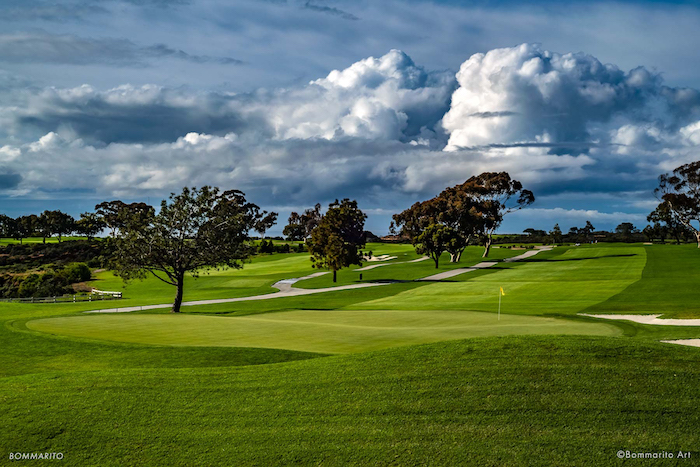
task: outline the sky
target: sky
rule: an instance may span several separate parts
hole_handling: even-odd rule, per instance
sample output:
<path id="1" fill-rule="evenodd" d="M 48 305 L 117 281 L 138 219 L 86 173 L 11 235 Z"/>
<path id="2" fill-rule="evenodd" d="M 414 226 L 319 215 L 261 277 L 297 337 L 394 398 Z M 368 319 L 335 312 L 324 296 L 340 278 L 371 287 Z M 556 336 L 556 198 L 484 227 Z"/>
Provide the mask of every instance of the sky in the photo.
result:
<path id="1" fill-rule="evenodd" d="M 483 171 L 507 171 L 536 194 L 532 207 L 506 216 L 501 232 L 517 233 L 528 227 L 548 230 L 558 222 L 564 231 L 590 220 L 597 229 L 611 229 L 623 221 L 646 226 L 646 215 L 658 204 L 652 193 L 659 175 L 700 157 L 700 61 L 696 58 L 700 35 L 700 6 L 691 1 L 471 1 L 191 0 L 0 1 L 0 212 L 15 216 L 59 208 L 76 216 L 106 199 L 156 203 L 184 186 L 210 185 L 241 190 L 262 208 L 280 212 L 281 223 L 269 233 L 279 234 L 290 211 L 352 197 L 368 215 L 367 228 L 377 234 L 387 233 L 391 215 Z"/>

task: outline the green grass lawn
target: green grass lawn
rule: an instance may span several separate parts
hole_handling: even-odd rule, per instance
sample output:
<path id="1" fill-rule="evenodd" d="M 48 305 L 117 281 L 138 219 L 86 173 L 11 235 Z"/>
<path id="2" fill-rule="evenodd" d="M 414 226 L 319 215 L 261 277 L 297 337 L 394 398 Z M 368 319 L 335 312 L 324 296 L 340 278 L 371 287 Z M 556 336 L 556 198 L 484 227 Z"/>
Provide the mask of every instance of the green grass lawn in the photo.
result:
<path id="1" fill-rule="evenodd" d="M 497 311 L 500 286 L 504 288 L 506 294 L 502 299 L 502 311 L 508 313 L 543 315 L 548 314 L 574 314 L 621 292 L 628 286 L 641 278 L 646 262 L 646 249 L 641 246 L 597 246 L 587 247 L 557 248 L 548 252 L 543 252 L 527 260 L 516 263 L 502 263 L 487 270 L 467 273 L 445 281 L 406 291 L 391 297 L 353 305 L 352 308 L 429 310 L 438 307 L 452 310 Z"/>
<path id="2" fill-rule="evenodd" d="M 585 311 L 589 313 L 636 313 L 663 314 L 663 318 L 700 318 L 700 286 L 699 277 L 700 251 L 694 243 L 686 245 L 649 245 L 644 247 L 647 259 L 641 278 L 627 287 L 624 291 L 611 297 L 607 300 L 592 306 Z"/>
<path id="3" fill-rule="evenodd" d="M 181 316 L 163 310 L 126 314 L 85 315 L 80 312 L 117 303 L 33 304 L 0 303 L 0 455 L 16 452 L 63 452 L 66 465 L 550 465 L 619 465 L 616 451 L 693 450 L 697 462 L 700 419 L 700 349 L 658 343 L 660 339 L 700 337 L 699 327 L 650 326 L 577 317 L 576 313 L 662 313 L 675 317 L 700 317 L 698 251 L 690 246 L 601 244 L 556 248 L 519 263 L 499 263 L 496 267 L 460 275 L 442 283 L 410 280 L 436 273 L 430 262 L 398 264 L 418 257 L 408 245 L 372 245 L 373 253 L 398 255 L 392 264 L 364 272 L 363 279 L 400 281 L 388 285 L 304 296 L 183 308 Z M 278 280 L 313 273 L 307 254 L 259 256 L 241 270 L 216 271 L 186 283 L 185 300 L 224 298 L 275 292 L 270 285 Z M 124 290 L 123 306 L 171 302 L 175 289 L 152 279 L 122 287 L 121 280 L 104 271 L 93 284 L 103 290 Z M 472 248 L 458 266 L 443 262 L 440 271 L 479 263 L 481 248 Z M 357 273 L 347 269 L 339 274 L 339 284 L 358 282 Z M 329 287 L 326 276 L 299 283 L 305 287 Z M 498 289 L 505 288 L 501 321 L 496 319 Z M 493 249 L 494 257 L 504 258 L 524 251 Z"/>
<path id="4" fill-rule="evenodd" d="M 438 310 L 430 311 L 389 311 L 385 310 L 363 311 L 296 310 L 282 313 L 270 313 L 250 316 L 232 317 L 163 314 L 121 315 L 112 314 L 72 317 L 49 318 L 29 321 L 26 327 L 35 331 L 74 337 L 147 344 L 189 346 L 259 347 L 323 353 L 347 353 L 369 351 L 391 347 L 483 336 L 541 334 L 619 335 L 623 332 L 612 324 L 582 322 L 516 315 L 503 315 L 499 321 L 496 315 L 489 313 Z"/>
<path id="5" fill-rule="evenodd" d="M 375 247 L 374 255 L 387 254 L 397 256 L 397 258 L 389 261 L 381 262 L 365 262 L 362 267 L 382 264 L 382 266 L 363 271 L 356 271 L 361 267 L 355 266 L 340 270 L 337 275 L 337 283 L 333 284 L 331 274 L 303 281 L 296 285 L 300 288 L 317 288 L 365 282 L 380 281 L 400 281 L 413 280 L 429 276 L 437 273 L 454 269 L 468 267 L 484 261 L 496 261 L 522 254 L 524 250 L 514 250 L 497 248 L 493 249 L 488 259 L 482 258 L 483 248 L 476 246 L 469 247 L 465 250 L 459 263 L 449 263 L 449 254 L 445 253 L 441 256 L 438 269 L 435 268 L 434 262 L 430 259 L 415 263 L 407 262 L 424 256 L 416 254 L 414 248 L 410 245 L 385 245 L 391 248 L 386 248 L 382 245 L 382 249 Z M 358 278 L 362 274 L 362 281 Z"/>
<path id="6" fill-rule="evenodd" d="M 51 372 L 0 379 L 0 421 L 0 446 L 7 451 L 63 452 L 65 465 L 345 465 L 618 466 L 617 450 L 647 451 L 672 450 L 696 451 L 700 441 L 700 396 L 696 388 L 700 379 L 697 349 L 601 337 L 508 337 L 446 342 L 362 354 L 269 365 L 228 368 L 108 370 L 103 371 Z"/>

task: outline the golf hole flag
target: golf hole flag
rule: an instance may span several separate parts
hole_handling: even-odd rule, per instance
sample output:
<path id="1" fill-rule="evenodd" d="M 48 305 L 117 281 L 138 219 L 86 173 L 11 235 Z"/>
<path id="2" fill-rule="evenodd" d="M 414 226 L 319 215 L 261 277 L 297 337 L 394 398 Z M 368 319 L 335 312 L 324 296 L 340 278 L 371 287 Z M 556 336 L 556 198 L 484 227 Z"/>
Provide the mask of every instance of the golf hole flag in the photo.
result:
<path id="1" fill-rule="evenodd" d="M 498 320 L 500 321 L 501 303 L 501 297 L 506 295 L 502 287 L 499 287 L 500 289 L 498 304 Z"/>

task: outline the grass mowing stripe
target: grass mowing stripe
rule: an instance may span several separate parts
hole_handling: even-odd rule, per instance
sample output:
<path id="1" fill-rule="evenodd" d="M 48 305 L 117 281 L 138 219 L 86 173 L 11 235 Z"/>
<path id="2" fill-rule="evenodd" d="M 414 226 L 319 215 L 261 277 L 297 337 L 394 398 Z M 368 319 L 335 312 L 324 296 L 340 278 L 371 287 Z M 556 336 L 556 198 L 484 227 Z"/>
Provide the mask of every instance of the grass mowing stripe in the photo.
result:
<path id="1" fill-rule="evenodd" d="M 586 313 L 622 313 L 663 314 L 663 318 L 700 318 L 700 287 L 698 287 L 698 263 L 700 263 L 700 250 L 694 245 L 649 245 L 645 247 L 648 260 L 640 279 L 606 301 L 596 304 L 585 310 Z"/>
<path id="2" fill-rule="evenodd" d="M 488 311 L 496 312 L 498 305 L 498 294 L 501 286 L 505 289 L 506 295 L 502 300 L 502 312 L 539 315 L 551 313 L 558 314 L 575 313 L 616 294 L 641 277 L 645 262 L 645 250 L 641 246 L 613 247 L 597 245 L 593 247 L 570 248 L 560 253 L 554 253 L 540 258 L 536 257 L 517 263 L 500 263 L 487 273 L 465 273 L 459 280 L 434 283 L 417 289 L 405 291 L 394 296 L 352 305 L 347 308 L 382 309 L 434 309 L 438 306 L 442 309 Z"/>

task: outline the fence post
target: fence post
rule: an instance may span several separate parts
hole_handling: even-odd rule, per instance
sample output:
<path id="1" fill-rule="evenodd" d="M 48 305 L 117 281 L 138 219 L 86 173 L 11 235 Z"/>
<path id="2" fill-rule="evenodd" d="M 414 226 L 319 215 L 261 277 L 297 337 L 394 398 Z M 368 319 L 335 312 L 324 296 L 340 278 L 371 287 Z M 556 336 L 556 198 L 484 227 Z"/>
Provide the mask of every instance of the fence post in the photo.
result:
<path id="1" fill-rule="evenodd" d="M 76 296 L 74 293 L 73 297 L 73 301 L 75 304 L 76 300 Z"/>
<path id="2" fill-rule="evenodd" d="M 53 302 L 56 303 L 56 296 L 53 296 Z"/>

